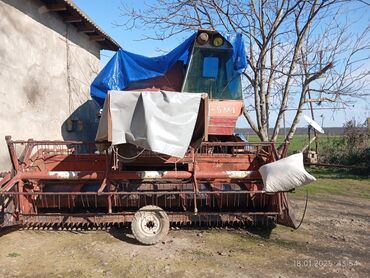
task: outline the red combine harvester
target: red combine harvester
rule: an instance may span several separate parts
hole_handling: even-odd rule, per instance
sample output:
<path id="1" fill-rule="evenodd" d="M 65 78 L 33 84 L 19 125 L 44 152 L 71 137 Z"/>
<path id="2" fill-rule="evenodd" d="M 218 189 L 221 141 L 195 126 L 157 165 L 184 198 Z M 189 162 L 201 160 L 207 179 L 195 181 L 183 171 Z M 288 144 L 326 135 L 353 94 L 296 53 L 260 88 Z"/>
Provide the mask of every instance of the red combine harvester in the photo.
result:
<path id="1" fill-rule="evenodd" d="M 263 165 L 277 160 L 286 155 L 287 145 L 279 153 L 273 142 L 249 143 L 234 133 L 236 122 L 243 109 L 240 74 L 236 73 L 232 63 L 233 47 L 225 38 L 215 31 L 200 30 L 194 37 L 187 65 L 176 62 L 165 75 L 131 83 L 119 95 L 144 91 L 159 95 L 161 90 L 181 92 L 176 94 L 198 93 L 201 97 L 195 128 L 184 157 L 172 156 L 130 144 L 112 145 L 112 120 L 107 97 L 100 125 L 105 126 L 105 136 L 94 142 L 66 141 L 13 141 L 9 135 L 6 139 L 13 168 L 0 182 L 0 227 L 15 225 L 53 229 L 58 228 L 76 228 L 121 226 L 131 223 L 132 232 L 138 241 L 144 244 L 154 244 L 163 239 L 169 231 L 170 223 L 181 224 L 218 225 L 232 224 L 273 226 L 276 222 L 293 227 L 295 223 L 290 210 L 286 192 L 265 192 L 259 169 Z"/>

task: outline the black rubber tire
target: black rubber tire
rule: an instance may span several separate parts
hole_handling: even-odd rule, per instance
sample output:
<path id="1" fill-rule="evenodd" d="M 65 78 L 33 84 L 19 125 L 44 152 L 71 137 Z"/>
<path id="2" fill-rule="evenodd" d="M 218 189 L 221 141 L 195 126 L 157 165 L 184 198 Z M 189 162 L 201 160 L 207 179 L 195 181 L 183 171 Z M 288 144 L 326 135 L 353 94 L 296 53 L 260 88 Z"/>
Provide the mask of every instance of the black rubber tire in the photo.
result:
<path id="1" fill-rule="evenodd" d="M 168 216 L 161 208 L 153 205 L 149 205 L 141 208 L 136 212 L 131 223 L 131 229 L 133 234 L 138 241 L 143 244 L 148 245 L 152 245 L 157 243 L 163 240 L 168 234 L 170 225 Z"/>

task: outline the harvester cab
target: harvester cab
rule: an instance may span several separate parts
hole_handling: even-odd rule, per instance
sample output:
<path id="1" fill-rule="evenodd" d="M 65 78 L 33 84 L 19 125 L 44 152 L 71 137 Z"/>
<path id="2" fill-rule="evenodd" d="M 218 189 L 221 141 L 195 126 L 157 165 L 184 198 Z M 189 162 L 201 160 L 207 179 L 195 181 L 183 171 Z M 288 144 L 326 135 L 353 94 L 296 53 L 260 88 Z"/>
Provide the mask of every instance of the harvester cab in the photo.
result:
<path id="1" fill-rule="evenodd" d="M 242 100 L 241 80 L 240 73 L 235 70 L 233 60 L 233 46 L 220 34 L 215 31 L 210 31 L 200 30 L 198 33 L 191 52 L 190 58 L 182 88 L 182 92 L 196 92 L 200 93 L 207 92 L 209 99 L 216 100 Z"/>
<path id="2" fill-rule="evenodd" d="M 197 35 L 191 54 L 182 88 L 182 92 L 190 92 L 207 93 L 209 101 L 209 112 L 208 135 L 231 135 L 234 133 L 236 122 L 242 111 L 243 105 L 241 83 L 241 76 L 234 66 L 234 50 L 232 45 L 220 33 L 213 31 L 200 30 Z"/>
<path id="3" fill-rule="evenodd" d="M 0 182 L 0 226 L 19 225 L 30 228 L 63 229 L 102 228 L 119 227 L 129 224 L 135 237 L 143 244 L 154 244 L 164 239 L 171 225 L 205 225 L 212 226 L 237 225 L 242 226 L 257 225 L 272 226 L 276 223 L 294 227 L 295 221 L 290 209 L 286 190 L 266 192 L 259 168 L 286 155 L 286 147 L 279 155 L 273 142 L 248 143 L 233 135 L 236 122 L 242 111 L 241 74 L 246 65 L 242 38 L 240 34 L 232 38 L 226 37 L 215 31 L 200 30 L 165 56 L 150 58 L 120 50 L 99 74 L 91 85 L 91 96 L 103 109 L 95 141 L 91 142 L 69 141 L 15 141 L 8 137 L 6 139 L 13 168 Z M 78 152 L 82 147 L 90 151 Z"/>
<path id="4" fill-rule="evenodd" d="M 212 135 L 229 136 L 233 135 L 238 117 L 241 115 L 243 107 L 242 91 L 241 84 L 241 68 L 236 65 L 236 59 L 242 59 L 235 52 L 234 46 L 223 36 L 219 32 L 212 30 L 199 30 L 195 35 L 194 40 L 188 51 L 189 53 L 185 59 L 180 59 L 163 75 L 152 78 L 130 82 L 124 91 L 140 91 L 145 90 L 154 92 L 159 90 L 183 92 L 186 93 L 206 93 L 208 96 L 208 126 L 207 135 L 211 136 L 206 139 L 215 140 L 221 139 Z"/>

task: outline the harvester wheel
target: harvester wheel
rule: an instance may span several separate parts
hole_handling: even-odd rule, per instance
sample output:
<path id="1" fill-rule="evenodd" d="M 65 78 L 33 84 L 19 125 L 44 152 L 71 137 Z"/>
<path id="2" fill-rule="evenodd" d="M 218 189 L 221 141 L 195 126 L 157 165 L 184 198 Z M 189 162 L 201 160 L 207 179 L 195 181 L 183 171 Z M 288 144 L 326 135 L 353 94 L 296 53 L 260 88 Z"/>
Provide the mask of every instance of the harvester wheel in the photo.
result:
<path id="1" fill-rule="evenodd" d="M 160 207 L 149 205 L 141 208 L 136 212 L 133 218 L 131 225 L 132 232 L 136 239 L 141 243 L 147 245 L 151 245 L 155 244 L 159 242 L 165 238 L 169 231 L 169 220 L 167 214 Z"/>

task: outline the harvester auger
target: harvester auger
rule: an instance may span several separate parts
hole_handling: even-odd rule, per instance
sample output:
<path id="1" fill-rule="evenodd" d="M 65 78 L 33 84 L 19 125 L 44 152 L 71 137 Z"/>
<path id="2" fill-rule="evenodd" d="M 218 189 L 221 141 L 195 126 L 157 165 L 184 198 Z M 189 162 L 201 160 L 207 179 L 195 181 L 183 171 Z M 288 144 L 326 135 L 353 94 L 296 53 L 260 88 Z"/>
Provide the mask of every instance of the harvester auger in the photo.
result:
<path id="1" fill-rule="evenodd" d="M 236 121 L 242 111 L 241 78 L 230 61 L 233 57 L 233 46 L 225 38 L 215 31 L 200 30 L 195 36 L 190 48 L 190 58 L 186 64 L 174 63 L 165 75 L 131 83 L 122 90 L 127 92 L 109 92 L 105 105 L 99 128 L 107 136 L 96 136 L 99 140 L 91 142 L 69 141 L 13 141 L 9 135 L 6 139 L 13 168 L 0 182 L 0 226 L 20 225 L 32 227 L 57 228 L 77 228 L 119 225 L 130 223 L 134 235 L 142 244 L 154 244 L 162 240 L 168 232 L 171 223 L 181 224 L 222 225 L 229 223 L 240 223 L 244 225 L 272 225 L 279 223 L 294 227 L 295 223 L 287 197 L 287 192 L 266 192 L 258 169 L 263 165 L 277 160 L 286 155 L 287 143 L 279 153 L 273 142 L 249 143 L 234 133 Z M 112 126 L 116 123 L 110 117 L 109 102 L 115 93 L 123 96 L 144 91 L 156 94 L 162 89 L 181 92 L 176 94 L 185 95 L 189 92 L 201 94 L 193 135 L 185 153 L 182 157 L 161 153 L 130 143 L 112 144 Z M 162 93 L 167 98 L 171 93 Z"/>

